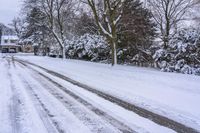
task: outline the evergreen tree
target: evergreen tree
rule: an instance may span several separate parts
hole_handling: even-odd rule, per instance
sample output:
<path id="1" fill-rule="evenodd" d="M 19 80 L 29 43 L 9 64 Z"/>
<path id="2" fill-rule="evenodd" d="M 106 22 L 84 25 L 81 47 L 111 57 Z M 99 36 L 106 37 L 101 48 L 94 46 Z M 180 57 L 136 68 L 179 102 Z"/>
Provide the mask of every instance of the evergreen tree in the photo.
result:
<path id="1" fill-rule="evenodd" d="M 79 16 L 81 17 L 78 17 L 75 26 L 76 24 L 75 29 L 75 33 L 80 36 L 81 36 L 87 33 L 92 34 L 97 34 L 98 32 L 98 28 L 95 23 L 94 18 L 86 13 L 83 13 Z"/>
<path id="2" fill-rule="evenodd" d="M 25 19 L 26 23 L 27 23 L 26 27 L 26 31 L 23 37 L 25 39 L 27 38 L 33 42 L 31 43 L 35 43 L 39 45 L 33 47 L 37 47 L 37 50 L 35 51 L 42 53 L 43 55 L 47 55 L 49 52 L 49 48 L 52 43 L 54 43 L 54 41 L 52 39 L 52 34 L 51 34 L 46 26 L 47 21 L 45 15 L 41 12 L 39 8 L 35 7 L 33 7 L 33 8 L 28 11 L 30 11 L 27 15 Z M 35 53 L 38 54 L 40 54 L 39 53 Z"/>
<path id="3" fill-rule="evenodd" d="M 27 26 L 26 27 L 26 35 L 25 33 L 24 38 L 32 37 L 33 40 L 37 42 L 41 39 L 41 33 L 44 33 L 47 28 L 45 28 L 45 16 L 43 16 L 41 10 L 35 7 L 29 11 L 31 12 L 29 13 L 27 13 L 27 15 L 25 19 L 26 19 Z"/>
<path id="4" fill-rule="evenodd" d="M 123 12 L 119 27 L 120 32 L 119 32 L 118 36 L 119 40 L 119 52 L 121 59 L 121 61 L 126 62 L 130 62 L 134 61 L 141 62 L 147 62 L 152 61 L 151 55 L 152 54 L 148 52 L 153 40 L 155 36 L 155 25 L 152 21 L 152 16 L 151 12 L 147 9 L 144 8 L 143 3 L 138 0 L 125 0 L 124 4 L 123 5 Z"/>

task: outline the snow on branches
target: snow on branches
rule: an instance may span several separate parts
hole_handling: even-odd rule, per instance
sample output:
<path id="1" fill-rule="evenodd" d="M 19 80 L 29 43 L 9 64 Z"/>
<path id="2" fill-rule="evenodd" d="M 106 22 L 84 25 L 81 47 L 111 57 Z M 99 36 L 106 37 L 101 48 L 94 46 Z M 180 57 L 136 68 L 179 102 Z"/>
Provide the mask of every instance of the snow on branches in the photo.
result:
<path id="1" fill-rule="evenodd" d="M 109 46 L 108 46 L 104 37 L 98 35 L 84 34 L 84 35 L 78 38 L 75 38 L 71 41 L 65 42 L 69 45 L 66 46 L 67 56 L 69 58 L 82 59 L 92 61 L 98 61 L 107 60 L 107 59 L 109 55 Z"/>
<path id="2" fill-rule="evenodd" d="M 170 41 L 168 49 L 165 49 L 161 48 L 156 51 L 154 55 L 154 58 L 158 65 L 162 70 L 163 71 L 175 72 L 179 72 L 189 74 L 195 74 L 200 75 L 200 30 L 198 29 L 190 28 L 188 29 L 183 29 L 179 30 L 177 35 Z"/>

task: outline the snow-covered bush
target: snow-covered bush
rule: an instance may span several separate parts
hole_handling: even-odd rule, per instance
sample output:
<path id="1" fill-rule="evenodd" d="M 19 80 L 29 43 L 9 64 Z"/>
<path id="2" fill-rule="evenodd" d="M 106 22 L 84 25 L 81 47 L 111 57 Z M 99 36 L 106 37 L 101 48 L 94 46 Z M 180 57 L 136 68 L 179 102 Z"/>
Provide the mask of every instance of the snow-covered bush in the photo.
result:
<path id="1" fill-rule="evenodd" d="M 85 35 L 78 37 L 80 38 L 75 38 L 70 41 L 67 42 L 66 50 L 66 54 L 68 58 L 82 59 L 86 60 L 95 61 L 106 60 L 108 58 L 109 54 L 109 48 L 105 39 L 105 38 L 99 35 L 97 35 L 85 34 Z"/>
<path id="2" fill-rule="evenodd" d="M 118 48 L 117 57 L 118 55 L 118 63 L 125 64 L 135 64 L 133 65 L 146 64 L 148 66 L 150 66 L 153 61 L 152 54 L 150 50 L 148 49 L 144 49 L 137 47 L 139 48 L 134 47 L 124 46 L 124 48 Z"/>
<path id="3" fill-rule="evenodd" d="M 200 66 L 200 30 L 192 28 L 188 28 L 190 29 L 181 29 L 178 33 L 169 43 L 169 45 L 167 49 L 165 49 L 161 48 L 156 51 L 153 57 L 162 71 L 177 72 L 185 73 L 190 74 L 195 74 L 200 75 L 200 70 L 199 72 Z"/>

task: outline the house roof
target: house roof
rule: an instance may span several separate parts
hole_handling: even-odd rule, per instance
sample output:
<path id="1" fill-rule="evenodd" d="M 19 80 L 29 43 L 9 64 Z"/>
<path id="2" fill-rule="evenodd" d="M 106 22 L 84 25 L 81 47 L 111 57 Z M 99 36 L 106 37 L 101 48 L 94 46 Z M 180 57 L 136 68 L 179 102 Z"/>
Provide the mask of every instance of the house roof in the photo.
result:
<path id="1" fill-rule="evenodd" d="M 14 44 L 0 44 L 0 46 L 9 47 L 20 47 L 20 45 Z"/>
<path id="2" fill-rule="evenodd" d="M 2 38 L 2 40 L 6 40 L 4 39 L 11 40 L 18 40 L 19 38 L 15 35 L 3 35 Z"/>

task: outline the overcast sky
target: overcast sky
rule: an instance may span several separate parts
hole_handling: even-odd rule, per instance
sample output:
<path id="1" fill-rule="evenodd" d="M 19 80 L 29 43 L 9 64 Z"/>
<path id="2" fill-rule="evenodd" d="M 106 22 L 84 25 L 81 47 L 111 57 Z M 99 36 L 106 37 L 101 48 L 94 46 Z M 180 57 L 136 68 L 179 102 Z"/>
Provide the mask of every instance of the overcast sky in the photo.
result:
<path id="1" fill-rule="evenodd" d="M 22 4 L 22 0 L 0 0 L 0 22 L 6 24 L 7 26 L 10 22 L 11 24 L 11 22 L 14 17 L 18 16 L 19 12 L 20 12 L 20 8 Z"/>

